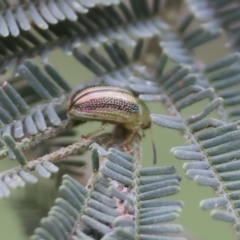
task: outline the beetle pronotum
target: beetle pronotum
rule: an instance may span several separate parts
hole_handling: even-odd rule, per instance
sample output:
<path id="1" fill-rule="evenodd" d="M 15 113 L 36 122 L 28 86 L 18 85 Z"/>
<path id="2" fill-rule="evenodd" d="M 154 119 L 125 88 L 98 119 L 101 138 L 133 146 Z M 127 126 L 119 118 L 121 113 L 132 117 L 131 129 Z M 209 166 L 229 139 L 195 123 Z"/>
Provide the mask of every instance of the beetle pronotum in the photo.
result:
<path id="1" fill-rule="evenodd" d="M 72 119 L 79 120 L 84 122 L 89 121 L 100 121 L 104 124 L 100 128 L 84 137 L 87 138 L 97 133 L 103 129 L 105 123 L 119 124 L 127 129 L 132 131 L 132 133 L 123 144 L 125 149 L 128 149 L 128 145 L 132 140 L 134 134 L 138 133 L 138 129 L 146 129 L 151 127 L 151 122 L 149 109 L 143 101 L 135 97 L 133 93 L 124 88 L 117 87 L 111 86 L 91 86 L 93 87 L 88 87 L 75 93 L 72 97 L 69 104 L 68 110 L 68 114 Z M 154 143 L 153 142 L 154 164 L 156 161 L 156 152 Z"/>

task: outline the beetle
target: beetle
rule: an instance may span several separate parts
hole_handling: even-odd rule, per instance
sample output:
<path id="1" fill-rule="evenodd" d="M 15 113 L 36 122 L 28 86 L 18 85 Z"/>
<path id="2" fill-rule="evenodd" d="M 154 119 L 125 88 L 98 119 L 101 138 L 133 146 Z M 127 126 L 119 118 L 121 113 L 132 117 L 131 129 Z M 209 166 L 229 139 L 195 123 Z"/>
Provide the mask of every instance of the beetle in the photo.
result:
<path id="1" fill-rule="evenodd" d="M 85 139 L 90 137 L 104 129 L 105 123 L 118 124 L 133 132 L 132 133 L 123 144 L 124 148 L 129 151 L 128 145 L 132 140 L 134 134 L 137 134 L 140 129 L 150 129 L 151 125 L 150 111 L 144 102 L 136 97 L 134 95 L 132 92 L 124 88 L 112 86 L 92 86 L 83 89 L 75 93 L 71 98 L 68 108 L 68 114 L 71 119 L 78 120 L 83 122 L 90 121 L 101 121 L 102 125 L 99 129 L 87 135 L 83 136 Z M 153 147 L 154 159 L 154 164 L 156 161 L 156 151 L 155 146 L 152 140 Z"/>

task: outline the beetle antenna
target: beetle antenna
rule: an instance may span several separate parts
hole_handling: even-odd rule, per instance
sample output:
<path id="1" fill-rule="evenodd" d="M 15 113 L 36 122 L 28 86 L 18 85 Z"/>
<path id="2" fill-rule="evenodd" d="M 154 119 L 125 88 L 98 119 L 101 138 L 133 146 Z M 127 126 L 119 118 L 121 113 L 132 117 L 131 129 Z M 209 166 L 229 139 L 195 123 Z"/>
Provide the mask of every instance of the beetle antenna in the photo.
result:
<path id="1" fill-rule="evenodd" d="M 157 160 L 157 155 L 155 143 L 153 139 L 153 134 L 151 128 L 149 128 L 150 133 L 151 137 L 153 152 L 153 164 L 156 164 Z"/>

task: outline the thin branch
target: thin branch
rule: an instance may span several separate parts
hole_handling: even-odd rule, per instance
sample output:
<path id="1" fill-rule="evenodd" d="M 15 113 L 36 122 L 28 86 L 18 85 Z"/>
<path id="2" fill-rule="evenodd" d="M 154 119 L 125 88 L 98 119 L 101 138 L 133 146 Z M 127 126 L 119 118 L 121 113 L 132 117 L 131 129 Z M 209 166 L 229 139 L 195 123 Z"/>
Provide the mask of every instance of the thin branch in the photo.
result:
<path id="1" fill-rule="evenodd" d="M 61 160 L 73 155 L 77 155 L 86 151 L 93 142 L 97 142 L 98 143 L 103 144 L 108 140 L 111 135 L 110 133 L 105 133 L 87 140 L 83 140 L 75 143 L 66 147 L 60 149 L 44 156 L 28 162 L 26 166 L 23 167 L 21 166 L 16 167 L 0 173 L 0 179 L 1 179 L 5 176 L 10 174 L 17 173 L 21 170 L 31 171 L 35 170 L 36 165 L 43 163 L 44 161 L 48 161 L 52 163 L 56 163 L 61 161 Z"/>
<path id="2" fill-rule="evenodd" d="M 23 138 L 19 144 L 19 147 L 24 150 L 29 149 L 29 148 L 34 146 L 42 141 L 47 139 L 52 138 L 58 135 L 67 129 L 71 129 L 72 127 L 72 121 L 69 119 L 65 120 L 64 120 L 57 126 L 53 127 L 49 127 L 43 132 L 38 132 L 37 134 Z"/>

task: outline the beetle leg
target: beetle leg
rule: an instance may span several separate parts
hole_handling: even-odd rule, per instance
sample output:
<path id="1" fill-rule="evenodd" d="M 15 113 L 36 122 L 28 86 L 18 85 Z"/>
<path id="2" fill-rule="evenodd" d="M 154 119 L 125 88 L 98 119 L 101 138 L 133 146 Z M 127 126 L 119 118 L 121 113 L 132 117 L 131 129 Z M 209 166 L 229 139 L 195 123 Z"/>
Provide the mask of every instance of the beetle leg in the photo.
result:
<path id="1" fill-rule="evenodd" d="M 108 123 L 103 123 L 99 128 L 94 131 L 89 133 L 85 135 L 82 135 L 81 138 L 85 140 L 86 140 L 100 132 L 104 130 L 104 129 L 107 124 Z"/>
<path id="2" fill-rule="evenodd" d="M 129 143 L 125 143 L 124 141 L 123 146 L 124 146 L 124 150 L 128 153 L 132 155 L 133 153 L 129 145 Z"/>
<path id="3" fill-rule="evenodd" d="M 132 154 L 132 150 L 131 150 L 130 146 L 129 146 L 133 139 L 136 134 L 140 139 L 141 141 L 141 136 L 138 131 L 139 128 L 134 128 L 130 136 L 123 142 L 123 146 L 126 152 L 130 153 L 131 154 Z"/>

